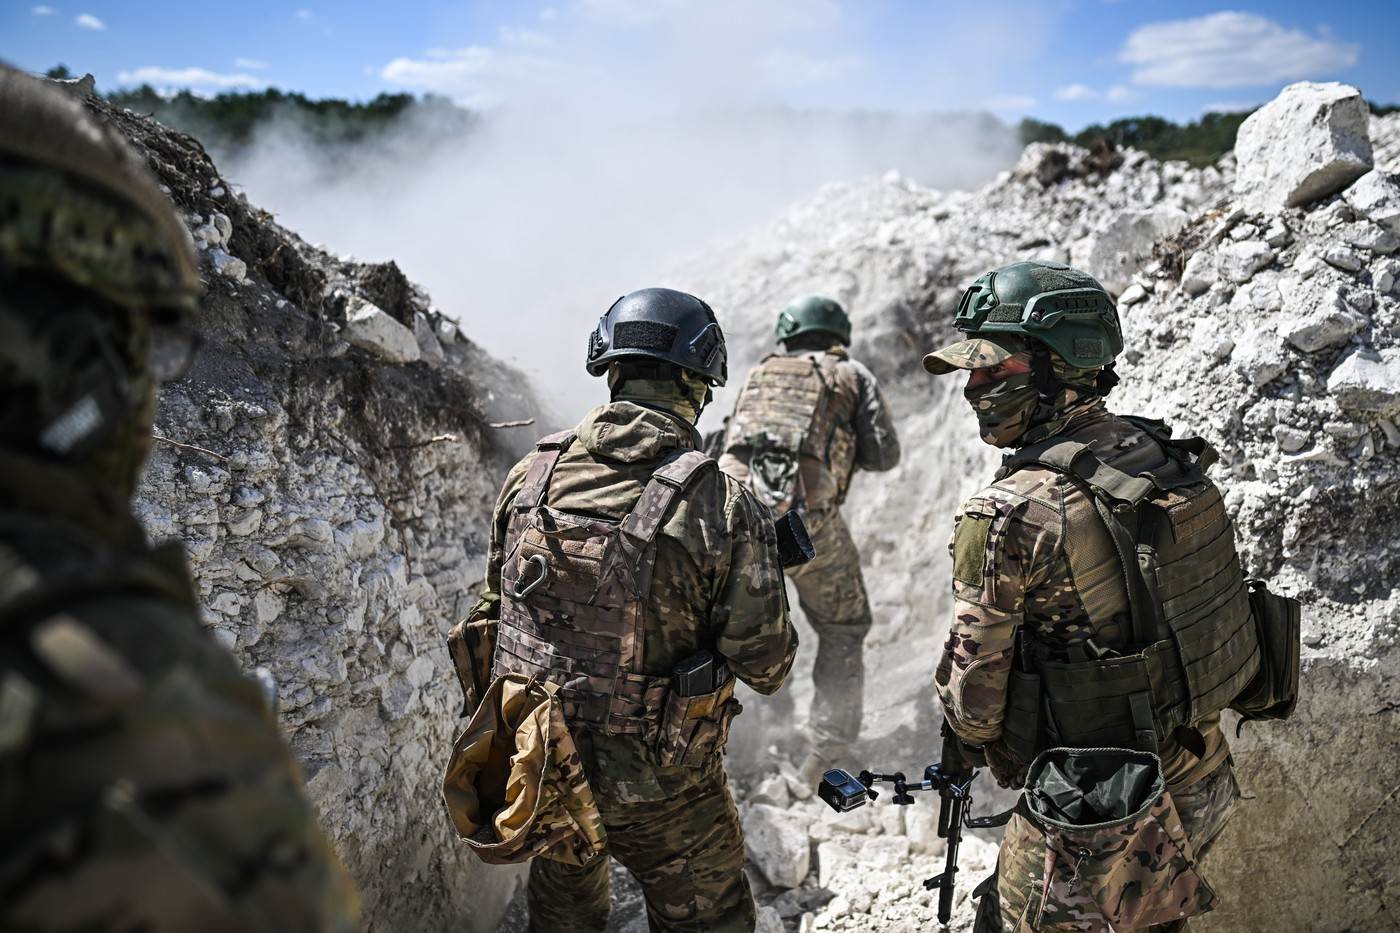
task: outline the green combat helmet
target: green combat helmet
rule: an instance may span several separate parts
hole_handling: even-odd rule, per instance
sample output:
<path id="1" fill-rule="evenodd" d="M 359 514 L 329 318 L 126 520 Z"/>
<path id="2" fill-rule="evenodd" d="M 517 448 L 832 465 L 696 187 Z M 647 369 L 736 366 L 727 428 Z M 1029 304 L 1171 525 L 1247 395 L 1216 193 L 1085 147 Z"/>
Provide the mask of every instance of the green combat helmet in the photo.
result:
<path id="1" fill-rule="evenodd" d="M 1034 357 L 1042 345 L 1057 354 L 1067 366 L 1077 370 L 1108 368 L 1124 346 L 1116 306 L 1098 280 L 1062 263 L 1046 261 L 1021 261 L 994 270 L 979 277 L 962 296 L 953 324 L 971 337 L 925 356 L 923 363 L 929 372 L 937 374 L 996 365 L 1023 349 L 1030 349 Z"/>
<path id="2" fill-rule="evenodd" d="M 838 338 L 843 345 L 849 345 L 851 334 L 851 322 L 841 305 L 833 299 L 818 294 L 800 298 L 792 302 L 780 313 L 775 330 L 776 341 L 785 342 L 802 334 L 820 332 L 831 334 Z"/>

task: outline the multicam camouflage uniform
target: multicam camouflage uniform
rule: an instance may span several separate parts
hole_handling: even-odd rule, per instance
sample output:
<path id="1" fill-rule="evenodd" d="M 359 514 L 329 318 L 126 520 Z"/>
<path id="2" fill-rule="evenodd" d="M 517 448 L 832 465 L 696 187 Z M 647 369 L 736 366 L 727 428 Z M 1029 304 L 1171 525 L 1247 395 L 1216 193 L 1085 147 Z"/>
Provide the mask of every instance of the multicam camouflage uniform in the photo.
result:
<path id="1" fill-rule="evenodd" d="M 936 685 L 951 725 L 965 742 L 984 747 L 989 764 L 1002 784 L 1019 786 L 1028 763 L 1009 750 L 1002 730 L 1018 628 L 1029 627 L 1036 643 L 1055 657 L 1091 639 L 1106 649 L 1126 643 L 1120 622 L 1128 606 L 1114 550 L 1088 496 L 1059 473 L 1032 465 L 1002 477 L 967 501 L 959 512 L 950 546 L 954 562 L 955 611 L 944 653 L 936 671 Z M 1201 757 L 1172 743 L 1162 750 L 1163 770 L 1170 793 L 1198 858 L 1208 848 L 1232 812 L 1239 795 L 1217 713 L 1194 725 L 1206 740 Z M 1104 461 L 1130 474 L 1152 470 L 1166 462 L 1160 446 L 1139 427 L 1108 412 L 1100 399 L 1069 400 L 1054 433 L 1086 444 Z M 1026 891 L 1043 875 L 1040 851 L 1019 851 L 1008 837 L 1000 859 L 1002 885 Z M 1081 536 L 1078 552 L 1100 554 L 1101 584 L 1090 593 L 1076 587 L 1064 544 L 1070 534 Z M 1053 911 L 1044 916 L 1042 929 L 1107 930 L 1083 917 L 1055 917 Z M 1004 930 L 1016 930 L 1024 903 L 1002 903 Z M 1094 576 L 1078 566 L 1080 582 Z"/>
<path id="2" fill-rule="evenodd" d="M 814 414 L 813 425 L 830 424 L 837 438 L 847 439 L 829 446 L 839 452 L 825 458 L 804 453 L 799 464 L 805 519 L 817 555 L 812 561 L 786 571 L 798 590 L 800 606 L 819 638 L 813 676 L 815 690 L 809 723 L 815 749 L 839 760 L 842 749 L 858 737 L 863 713 L 863 642 L 873 622 L 857 549 L 840 510 L 855 470 L 887 471 L 899 464 L 900 448 L 892 418 L 873 373 L 834 341 L 824 349 L 794 349 L 785 357 L 816 361 L 832 391 L 822 397 L 831 410 Z M 735 435 L 742 416 L 762 423 L 764 411 L 745 410 L 742 394 L 731 422 L 727 449 L 719 464 L 722 470 L 748 485 L 753 450 Z M 762 363 L 750 378 L 750 387 L 762 368 Z"/>
<path id="3" fill-rule="evenodd" d="M 152 350 L 158 330 L 173 343 L 197 306 L 199 284 L 179 222 L 131 149 L 71 101 L 26 76 L 0 67 L 0 229 L 0 535 L 0 839 L 0 929 L 27 931 L 324 931 L 356 929 L 355 893 L 321 832 L 262 690 L 201 627 L 194 595 L 179 546 L 149 548 L 128 504 L 147 450 L 160 356 Z"/>
<path id="4" fill-rule="evenodd" d="M 798 643 L 786 613 L 772 524 L 763 509 L 737 481 L 711 468 L 701 472 L 678 496 L 657 537 L 654 570 L 647 600 L 640 673 L 666 678 L 677 663 L 705 647 L 717 651 L 738 678 L 765 695 L 779 689 L 791 666 Z M 741 828 L 719 755 L 696 767 L 658 765 L 654 751 L 640 735 L 606 735 L 589 728 L 574 728 L 575 740 L 607 832 L 607 851 L 637 876 L 645 893 L 652 930 L 751 931 L 754 921 L 753 900 L 743 873 L 744 849 Z M 558 511 L 619 521 L 631 511 L 663 458 L 698 447 L 700 437 L 686 421 L 627 399 L 626 386 L 618 400 L 591 411 L 575 430 L 576 439 L 560 454 L 547 490 L 547 504 Z M 608 859 L 596 857 L 581 867 L 538 858 L 530 863 L 529 902 L 532 929 L 543 931 L 603 930 L 609 911 Z M 484 596 L 475 616 L 499 614 L 504 546 L 515 500 L 537 455 L 531 453 L 509 473 L 497 507 Z"/>

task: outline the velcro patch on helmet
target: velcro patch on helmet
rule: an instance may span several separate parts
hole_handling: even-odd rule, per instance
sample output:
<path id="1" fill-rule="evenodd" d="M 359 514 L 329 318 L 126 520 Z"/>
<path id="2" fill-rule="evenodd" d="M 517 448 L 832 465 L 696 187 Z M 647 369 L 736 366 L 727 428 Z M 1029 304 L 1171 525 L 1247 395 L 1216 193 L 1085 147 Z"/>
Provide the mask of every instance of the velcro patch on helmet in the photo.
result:
<path id="1" fill-rule="evenodd" d="M 677 328 L 671 325 L 652 321 L 624 321 L 616 324 L 613 331 L 613 349 L 635 349 L 668 352 L 672 347 L 678 332 Z"/>
<path id="2" fill-rule="evenodd" d="M 1073 345 L 1075 355 L 1082 358 L 1096 358 L 1105 354 L 1105 348 L 1102 340 L 1089 338 L 1076 338 Z"/>

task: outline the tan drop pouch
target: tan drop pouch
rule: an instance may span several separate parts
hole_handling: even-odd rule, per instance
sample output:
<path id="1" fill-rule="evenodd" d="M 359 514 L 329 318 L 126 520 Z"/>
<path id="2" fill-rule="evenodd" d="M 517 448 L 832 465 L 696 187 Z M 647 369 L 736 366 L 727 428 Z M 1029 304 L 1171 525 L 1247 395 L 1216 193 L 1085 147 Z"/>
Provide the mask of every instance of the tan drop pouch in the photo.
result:
<path id="1" fill-rule="evenodd" d="M 1203 913 L 1216 905 L 1216 895 L 1197 870 L 1190 842 L 1162 778 L 1159 759 L 1151 753 L 1115 748 L 1085 749 L 1056 748 L 1039 755 L 1029 769 L 1025 791 L 1008 826 L 999 865 L 997 888 L 1003 909 L 1019 916 L 1017 931 L 1100 929 L 1095 920 L 1118 930 L 1134 930 Z"/>

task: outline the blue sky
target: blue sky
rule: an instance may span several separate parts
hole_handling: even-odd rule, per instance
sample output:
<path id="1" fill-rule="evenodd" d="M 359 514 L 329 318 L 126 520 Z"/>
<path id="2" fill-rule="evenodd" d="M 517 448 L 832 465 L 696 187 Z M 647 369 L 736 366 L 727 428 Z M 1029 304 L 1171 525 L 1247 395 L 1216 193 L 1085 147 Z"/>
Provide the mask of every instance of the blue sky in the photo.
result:
<path id="1" fill-rule="evenodd" d="M 271 85 L 315 95 L 365 98 L 382 91 L 438 91 L 475 106 L 496 106 L 533 94 L 550 95 L 560 83 L 595 82 L 601 93 L 631 95 L 644 84 L 650 101 L 782 103 L 806 107 L 920 110 L 986 108 L 1010 120 L 1027 114 L 1073 127 L 1144 111 L 1187 120 L 1212 107 L 1257 105 L 1293 79 L 1339 80 L 1358 85 L 1373 101 L 1400 102 L 1400 1 L 1382 0 L 1320 4 L 1295 0 L 1262 3 L 1146 0 L 986 0 L 976 3 L 920 3 L 909 0 L 770 0 L 758 4 L 729 0 L 543 0 L 525 3 L 400 0 L 394 3 L 245 0 L 237 4 L 193 4 L 185 0 L 52 0 L 45 4 L 0 0 L 0 57 L 25 69 L 43 70 L 59 62 L 95 74 L 102 88 L 148 81 L 160 87 L 191 86 L 203 92 Z"/>

